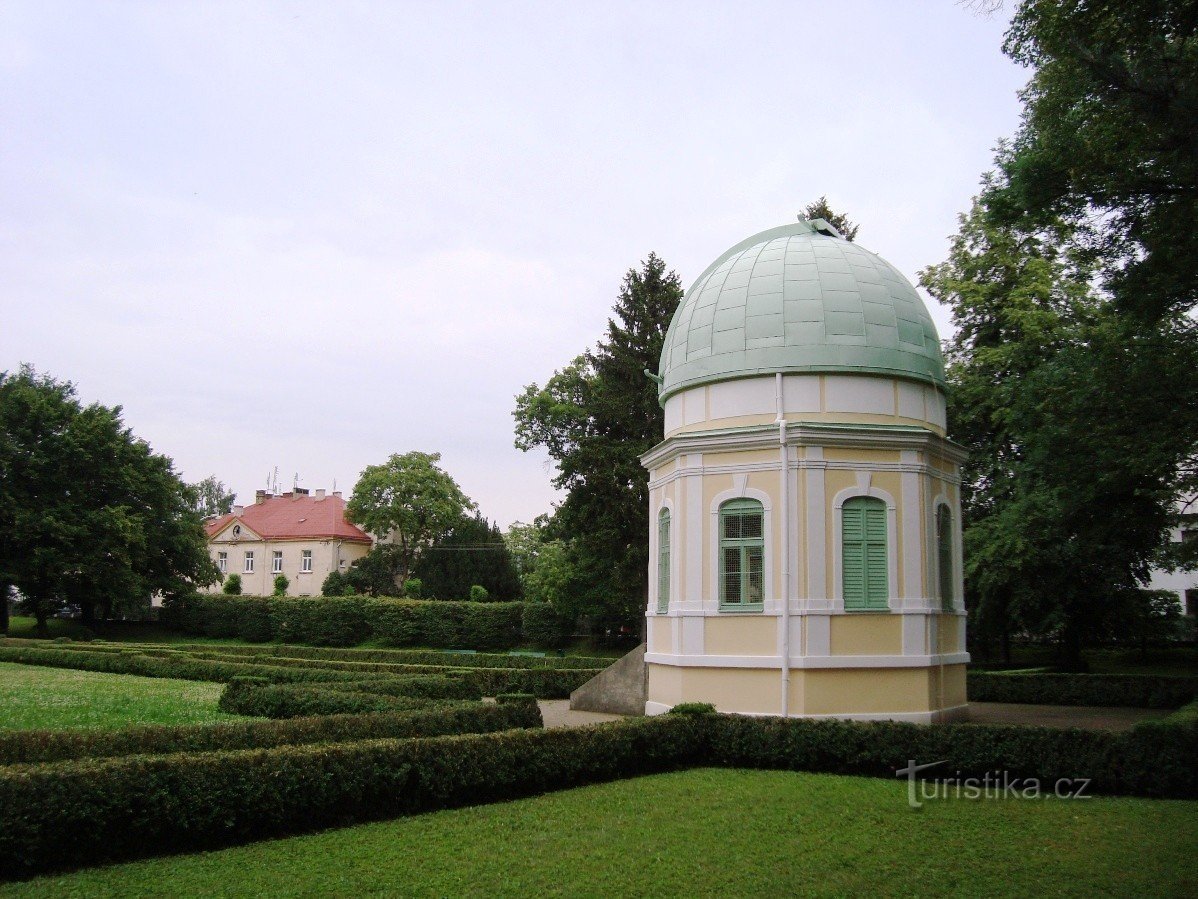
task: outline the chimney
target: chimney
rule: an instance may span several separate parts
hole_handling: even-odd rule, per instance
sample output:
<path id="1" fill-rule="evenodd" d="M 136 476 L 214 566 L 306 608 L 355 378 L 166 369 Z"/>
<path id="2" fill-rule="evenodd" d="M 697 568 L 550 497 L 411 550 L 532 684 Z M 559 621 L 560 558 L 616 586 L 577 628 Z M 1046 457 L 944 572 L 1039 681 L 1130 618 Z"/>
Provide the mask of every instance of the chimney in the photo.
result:
<path id="1" fill-rule="evenodd" d="M 256 490 L 255 499 L 255 504 L 260 504 L 264 503 L 269 495 L 267 491 L 263 489 Z"/>
<path id="2" fill-rule="evenodd" d="M 332 496 L 337 498 L 341 498 L 342 497 L 342 493 L 343 492 L 334 490 L 332 493 Z"/>
<path id="3" fill-rule="evenodd" d="M 293 488 L 294 496 L 297 498 L 301 496 L 307 496 L 310 492 L 308 488 L 302 488 L 297 487 Z"/>
<path id="4" fill-rule="evenodd" d="M 314 495 L 315 499 L 318 501 L 324 500 L 326 496 L 326 489 L 316 489 Z"/>
<path id="5" fill-rule="evenodd" d="M 232 513 L 238 517 L 242 515 L 244 511 L 244 506 L 240 505 L 232 505 Z"/>

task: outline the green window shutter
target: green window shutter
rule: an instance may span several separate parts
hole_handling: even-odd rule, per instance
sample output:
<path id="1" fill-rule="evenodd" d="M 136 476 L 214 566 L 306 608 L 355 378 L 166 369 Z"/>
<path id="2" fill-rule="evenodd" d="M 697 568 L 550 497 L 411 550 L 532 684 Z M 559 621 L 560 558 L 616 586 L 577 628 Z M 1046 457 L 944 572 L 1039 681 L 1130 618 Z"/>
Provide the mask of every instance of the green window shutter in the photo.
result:
<path id="1" fill-rule="evenodd" d="M 720 548 L 719 596 L 721 607 L 760 609 L 764 596 L 764 512 L 762 504 L 755 500 L 740 499 L 727 502 L 721 506 L 719 520 Z"/>
<path id="2" fill-rule="evenodd" d="M 885 505 L 879 500 L 868 497 L 859 497 L 848 500 L 842 507 L 842 587 L 845 610 L 888 609 L 888 586 L 887 517 Z"/>
<path id="3" fill-rule="evenodd" d="M 670 600 L 670 529 L 671 517 L 668 509 L 662 509 L 659 518 L 658 553 L 658 613 L 667 612 Z"/>
<path id="4" fill-rule="evenodd" d="M 952 523 L 951 514 L 946 506 L 938 507 L 936 522 L 937 534 L 938 578 L 940 598 L 943 609 L 952 611 L 954 598 L 953 593 L 954 579 L 952 545 Z"/>

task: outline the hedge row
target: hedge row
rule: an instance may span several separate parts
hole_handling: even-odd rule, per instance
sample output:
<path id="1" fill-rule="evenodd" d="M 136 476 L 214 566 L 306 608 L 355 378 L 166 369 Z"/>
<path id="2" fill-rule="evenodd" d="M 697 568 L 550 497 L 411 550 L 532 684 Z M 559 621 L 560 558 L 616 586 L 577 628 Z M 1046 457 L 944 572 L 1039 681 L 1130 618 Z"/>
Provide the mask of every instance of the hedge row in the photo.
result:
<path id="1" fill-rule="evenodd" d="M 402 740 L 380 740 L 241 751 L 122 757 L 0 769 L 0 870 L 13 876 L 180 850 L 193 851 L 270 836 L 438 808 L 503 800 L 595 782 L 703 764 L 713 764 L 876 775 L 891 778 L 911 761 L 944 761 L 933 773 L 978 777 L 999 770 L 1051 784 L 1058 778 L 1089 778 L 1089 791 L 1184 797 L 1198 796 L 1193 725 L 1138 729 L 1124 734 L 972 725 L 944 726 L 759 718 L 689 713 L 575 729 L 537 730 Z"/>
<path id="2" fill-rule="evenodd" d="M 1198 698 L 1198 678 L 1140 675 L 984 672 L 970 671 L 967 675 L 967 692 L 971 701 L 1062 705 L 1161 708 L 1175 708 Z"/>
<path id="3" fill-rule="evenodd" d="M 316 685 L 274 684 L 250 678 L 238 678 L 229 683 L 221 694 L 218 705 L 222 711 L 242 715 L 275 719 L 345 714 L 363 714 L 434 708 L 442 705 L 444 701 L 422 696 L 389 695 L 384 693 L 362 692 L 351 689 L 331 689 L 332 684 Z"/>
<path id="4" fill-rule="evenodd" d="M 278 641 L 344 647 L 374 639 L 393 646 L 418 646 L 494 650 L 515 647 L 523 641 L 523 603 L 486 603 L 381 599 L 362 597 L 318 597 L 308 598 L 197 596 L 177 601 L 162 612 L 161 621 L 188 633 L 217 637 L 238 637 L 254 642 Z"/>
<path id="5" fill-rule="evenodd" d="M 75 730 L 37 730 L 0 732 L 0 765 L 33 763 L 139 754 L 161 754 L 257 748 L 389 738 L 424 737 L 463 733 L 480 733 L 542 726 L 540 711 L 534 704 L 476 705 L 408 711 L 365 714 L 343 714 L 277 720 L 177 726 L 139 726 L 110 731 Z"/>
<path id="6" fill-rule="evenodd" d="M 284 656 L 288 658 L 357 663 L 392 664 L 463 665 L 468 667 L 533 669 L 538 668 L 563 669 L 592 669 L 610 664 L 615 658 L 568 656 L 539 656 L 523 654 L 462 653 L 440 650 L 315 647 L 295 645 L 248 646 L 240 645 L 218 646 L 200 643 L 178 643 L 171 645 L 171 649 L 192 654 L 199 653 L 219 653 L 232 656 Z M 125 646 L 154 646 L 154 644 L 121 644 Z"/>
<path id="7" fill-rule="evenodd" d="M 362 674 L 321 668 L 290 668 L 261 664 L 194 659 L 186 655 L 150 655 L 143 652 L 98 652 L 60 647 L 46 648 L 12 646 L 10 640 L 0 645 L 0 661 L 112 673 L 204 681 L 226 682 L 237 676 L 254 676 L 277 682 L 331 682 L 361 679 Z"/>

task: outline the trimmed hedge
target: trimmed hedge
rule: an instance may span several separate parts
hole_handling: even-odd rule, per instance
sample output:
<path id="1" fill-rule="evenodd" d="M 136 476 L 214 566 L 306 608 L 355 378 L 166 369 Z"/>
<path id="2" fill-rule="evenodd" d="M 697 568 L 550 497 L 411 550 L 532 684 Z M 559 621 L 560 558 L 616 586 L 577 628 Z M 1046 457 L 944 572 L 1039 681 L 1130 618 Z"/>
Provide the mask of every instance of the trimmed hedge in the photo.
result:
<path id="1" fill-rule="evenodd" d="M 387 599 L 363 597 L 238 597 L 197 595 L 175 601 L 162 612 L 160 621 L 183 632 L 213 637 L 238 637 L 259 642 L 270 640 L 326 646 L 351 646 L 372 638 L 394 646 L 425 646 L 491 650 L 511 648 L 521 643 L 523 603 L 492 603 Z"/>
<path id="2" fill-rule="evenodd" d="M 969 671 L 967 675 L 967 693 L 971 701 L 1060 705 L 1160 708 L 1176 708 L 1198 698 L 1198 678 L 1108 674 L 1018 673 Z"/>
<path id="3" fill-rule="evenodd" d="M 276 720 L 177 726 L 139 726 L 110 731 L 76 730 L 37 730 L 0 732 L 0 765 L 133 755 L 244 749 L 386 738 L 423 737 L 462 733 L 480 733 L 543 726 L 535 701 L 531 706 L 478 704 L 470 706 L 367 714 L 344 714 Z"/>
<path id="4" fill-rule="evenodd" d="M 229 683 L 223 691 L 218 703 L 220 709 L 229 713 L 274 719 L 347 714 L 365 714 L 431 708 L 435 701 L 422 697 L 396 696 L 373 693 L 328 689 L 328 685 L 317 686 L 286 684 L 273 684 L 238 678 Z"/>
<path id="5" fill-rule="evenodd" d="M 1192 750 L 1198 730 L 1191 724 L 1146 727 L 1123 733 L 973 725 L 942 726 L 746 717 L 714 714 L 676 714 L 573 729 L 538 730 L 401 740 L 392 739 L 226 752 L 186 753 L 0 767 L 0 870 L 14 876 L 173 851 L 196 851 L 232 843 L 432 809 L 504 800 L 595 782 L 704 764 L 873 775 L 890 778 L 911 762 L 943 761 L 930 776 L 979 777 L 1003 770 L 1013 777 L 1037 777 L 1050 790 L 1057 778 L 1089 778 L 1089 791 L 1186 798 L 1198 796 L 1198 763 Z"/>
<path id="6" fill-rule="evenodd" d="M 112 673 L 203 681 L 226 682 L 237 676 L 254 676 L 277 682 L 334 682 L 360 679 L 362 674 L 321 668 L 290 668 L 259 664 L 195 659 L 187 655 L 151 655 L 141 652 L 95 652 L 57 647 L 53 649 L 15 647 L 0 644 L 0 661 Z"/>
<path id="7" fill-rule="evenodd" d="M 218 646 L 196 643 L 171 643 L 171 650 L 192 653 L 212 653 L 230 656 L 269 656 L 296 659 L 401 665 L 418 664 L 444 666 L 455 666 L 468 660 L 468 667 L 534 669 L 538 668 L 561 669 L 592 669 L 606 667 L 616 658 L 571 656 L 548 656 L 477 653 L 464 654 L 441 650 L 314 647 L 297 645 L 277 646 Z M 156 644 L 122 644 L 114 648 L 152 646 Z"/>
<path id="8" fill-rule="evenodd" d="M 129 757 L 0 768 L 0 870 L 9 877 L 177 851 L 196 851 L 255 839 L 434 809 L 512 799 L 588 783 L 668 770 L 696 760 L 702 740 L 692 719 L 676 717 L 575 729 L 521 730 L 479 735 L 380 740 L 239 751 Z"/>
<path id="9" fill-rule="evenodd" d="M 584 669 L 562 670 L 538 669 L 527 670 L 511 669 L 484 669 L 456 669 L 460 677 L 475 686 L 485 696 L 513 693 L 530 693 L 541 699 L 557 699 L 568 698 L 573 691 L 599 673 L 602 669 Z"/>

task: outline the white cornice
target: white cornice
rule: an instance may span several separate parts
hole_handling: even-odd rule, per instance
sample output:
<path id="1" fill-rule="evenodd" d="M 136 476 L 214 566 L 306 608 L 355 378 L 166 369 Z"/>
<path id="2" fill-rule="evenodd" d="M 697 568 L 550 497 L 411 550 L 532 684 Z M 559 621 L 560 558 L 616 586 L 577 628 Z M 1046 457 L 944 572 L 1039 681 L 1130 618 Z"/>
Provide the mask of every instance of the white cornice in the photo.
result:
<path id="1" fill-rule="evenodd" d="M 834 425 L 799 421 L 786 423 L 785 442 L 787 446 L 808 446 L 932 451 L 958 464 L 965 461 L 967 454 L 961 446 L 928 430 L 898 426 L 876 425 Z M 776 448 L 778 444 L 778 427 L 770 424 L 676 434 L 666 439 L 640 457 L 642 465 L 650 469 L 656 468 L 684 454 L 733 452 Z"/>

